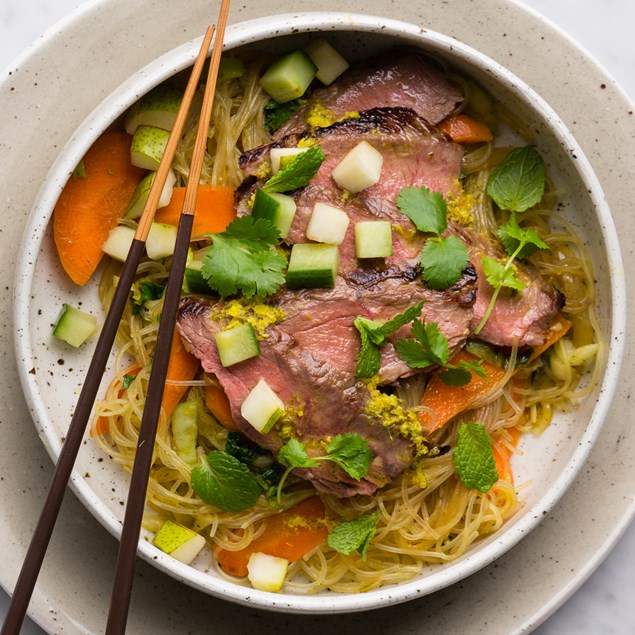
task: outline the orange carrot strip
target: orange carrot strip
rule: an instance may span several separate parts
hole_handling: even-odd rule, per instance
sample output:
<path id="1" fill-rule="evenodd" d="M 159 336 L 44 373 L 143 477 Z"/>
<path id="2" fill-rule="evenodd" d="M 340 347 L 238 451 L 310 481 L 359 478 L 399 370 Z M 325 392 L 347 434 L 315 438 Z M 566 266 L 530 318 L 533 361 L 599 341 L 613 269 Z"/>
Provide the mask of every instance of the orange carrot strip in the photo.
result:
<path id="1" fill-rule="evenodd" d="M 53 220 L 54 239 L 63 268 L 76 284 L 84 285 L 94 273 L 103 255 L 102 245 L 125 211 L 133 193 L 145 172 L 131 164 L 130 155 L 131 136 L 122 131 L 109 131 L 101 135 L 82 158 L 85 176 L 71 177 L 65 186 L 54 209 Z"/>
<path id="2" fill-rule="evenodd" d="M 175 332 L 172 342 L 169 363 L 167 373 L 166 380 L 181 381 L 191 381 L 195 377 L 200 365 L 198 358 L 188 351 L 186 349 L 178 332 Z M 170 417 L 175 407 L 180 401 L 188 388 L 186 385 L 177 385 L 166 383 L 162 400 L 162 406 L 167 419 Z"/>
<path id="3" fill-rule="evenodd" d="M 218 386 L 209 384 L 205 388 L 205 402 L 207 407 L 220 424 L 229 429 L 237 431 L 239 429 L 233 419 L 229 401 L 224 390 Z"/>
<path id="4" fill-rule="evenodd" d="M 245 549 L 238 551 L 232 551 L 221 549 L 215 550 L 218 561 L 224 572 L 230 575 L 244 577 L 248 574 L 247 564 L 252 553 L 259 552 L 293 561 L 300 559 L 320 544 L 327 538 L 328 530 L 324 505 L 319 497 L 313 496 L 290 509 L 268 519 L 266 530 Z"/>
<path id="5" fill-rule="evenodd" d="M 510 460 L 513 453 L 509 447 L 501 443 L 493 442 L 492 445 L 492 449 L 497 471 L 500 479 L 506 480 L 513 484 L 514 480 Z M 517 445 L 521 432 L 517 427 L 506 428 L 507 433 L 512 436 L 510 442 L 513 447 Z"/>
<path id="6" fill-rule="evenodd" d="M 98 435 L 108 434 L 109 428 L 108 416 L 97 416 L 94 421 L 90 433 L 91 436 Z M 127 375 L 135 375 L 140 371 L 140 367 L 135 363 L 128 367 L 124 372 L 124 377 Z M 118 398 L 122 397 L 126 390 L 122 387 L 118 392 Z"/>
<path id="7" fill-rule="evenodd" d="M 464 113 L 449 116 L 438 124 L 438 128 L 452 139 L 455 143 L 468 144 L 489 141 L 493 140 L 493 135 L 486 125 Z"/>
<path id="8" fill-rule="evenodd" d="M 548 332 L 545 343 L 539 346 L 534 347 L 527 363 L 534 361 L 538 357 L 546 350 L 554 344 L 569 331 L 573 323 L 560 314 L 556 319 Z"/>
<path id="9" fill-rule="evenodd" d="M 229 222 L 236 217 L 236 211 L 234 205 L 234 188 L 223 186 L 200 185 L 198 192 L 197 203 L 195 211 L 192 232 L 193 236 L 209 233 L 217 233 L 223 231 Z M 174 188 L 170 204 L 157 210 L 155 217 L 155 221 L 168 224 L 178 225 L 185 195 L 185 187 Z"/>
<path id="10" fill-rule="evenodd" d="M 463 386 L 449 386 L 440 379 L 437 373 L 433 375 L 428 382 L 420 404 L 431 411 L 420 411 L 419 416 L 424 432 L 430 434 L 443 426 L 452 418 L 461 412 L 467 409 L 501 380 L 505 373 L 505 370 L 486 361 L 481 360 L 486 377 L 482 378 L 471 371 L 471 381 Z M 457 365 L 462 361 L 476 362 L 479 358 L 468 352 L 463 350 L 456 353 L 450 361 L 450 365 Z"/>

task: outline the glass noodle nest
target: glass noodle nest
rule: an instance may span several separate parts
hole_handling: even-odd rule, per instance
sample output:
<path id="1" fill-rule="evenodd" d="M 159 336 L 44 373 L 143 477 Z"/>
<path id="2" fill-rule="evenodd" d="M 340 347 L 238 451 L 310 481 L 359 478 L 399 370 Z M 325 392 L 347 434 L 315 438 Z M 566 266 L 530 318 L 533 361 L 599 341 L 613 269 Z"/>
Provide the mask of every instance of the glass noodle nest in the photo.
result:
<path id="1" fill-rule="evenodd" d="M 344 521 L 375 510 L 380 512 L 378 527 L 364 562 L 357 551 L 347 557 L 323 545 L 290 566 L 283 590 L 292 593 L 314 593 L 327 589 L 343 593 L 356 593 L 414 578 L 427 566 L 459 558 L 476 539 L 496 531 L 522 506 L 516 491 L 524 486 L 502 478 L 486 493 L 466 489 L 455 473 L 451 451 L 421 461 L 426 487 L 408 471 L 374 495 L 342 499 L 320 493 L 329 514 Z M 504 355 L 488 347 L 486 353 L 507 370 L 503 380 L 468 411 L 437 431 L 428 441 L 439 448 L 455 445 L 459 423 L 472 420 L 484 424 L 496 449 L 514 453 L 517 430 L 539 434 L 550 424 L 554 410 L 571 411 L 596 383 L 605 352 L 594 310 L 594 278 L 586 248 L 568 223 L 555 212 L 558 193 L 549 182 L 541 203 L 518 217 L 524 228 L 534 228 L 550 247 L 529 257 L 540 273 L 566 295 L 564 314 L 573 324 L 568 334 L 536 360 L 523 366 L 515 348 Z M 265 530 L 267 517 L 280 511 L 262 496 L 254 509 L 236 513 L 221 512 L 199 500 L 190 486 L 191 467 L 175 453 L 169 422 L 163 417 L 159 424 L 154 463 L 150 477 L 144 526 L 155 533 L 167 518 L 189 526 L 207 537 L 209 543 L 228 550 L 240 550 Z M 94 441 L 116 462 L 131 471 L 162 305 L 159 299 L 134 316 L 128 306 L 118 332 L 116 373 L 102 402 L 97 405 L 97 416 L 108 418 L 107 432 L 94 432 Z M 242 151 L 270 141 L 264 127 L 263 106 L 270 100 L 258 84 L 260 63 L 251 61 L 242 77 L 218 83 L 202 181 L 236 187 L 244 178 L 236 163 Z M 477 232 L 494 235 L 498 226 L 486 188 L 489 171 L 503 157 L 492 141 L 467 152 L 464 159 L 464 191 L 474 197 L 473 225 Z M 198 444 L 204 452 L 224 449 L 227 432 L 204 406 L 204 385 L 215 380 L 203 375 L 188 384 L 187 399 L 198 399 Z M 195 103 L 174 163 L 178 181 L 185 184 L 201 99 Z M 396 392 L 407 408 L 418 409 L 425 384 L 425 373 L 397 385 Z M 286 508 L 315 493 L 311 485 L 302 479 L 288 480 L 281 504 Z M 164 285 L 169 272 L 169 262 L 143 261 L 137 278 Z M 109 305 L 120 265 L 113 262 L 104 269 L 99 291 L 104 308 Z M 447 72 L 448 78 L 462 88 L 466 99 L 460 108 L 468 107 L 472 99 L 483 99 L 482 90 L 471 81 Z M 495 103 L 493 113 L 501 124 L 510 126 L 531 143 L 528 128 Z M 596 341 L 597 353 L 574 368 L 569 362 L 572 353 Z M 121 387 L 132 363 L 139 368 L 135 381 L 125 390 Z M 219 576 L 229 577 L 214 563 Z"/>

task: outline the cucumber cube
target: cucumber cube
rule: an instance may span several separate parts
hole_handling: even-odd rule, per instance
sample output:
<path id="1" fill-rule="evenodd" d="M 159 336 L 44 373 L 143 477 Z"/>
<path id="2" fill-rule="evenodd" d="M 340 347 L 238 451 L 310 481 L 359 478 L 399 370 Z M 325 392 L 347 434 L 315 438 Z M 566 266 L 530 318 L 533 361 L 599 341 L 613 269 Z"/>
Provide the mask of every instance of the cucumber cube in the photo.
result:
<path id="1" fill-rule="evenodd" d="M 290 148 L 284 147 L 282 148 L 272 148 L 270 152 L 270 159 L 272 174 L 275 175 L 286 163 L 300 154 L 308 150 L 308 148 L 302 148 L 292 147 Z"/>
<path id="2" fill-rule="evenodd" d="M 184 292 L 189 293 L 207 295 L 213 294 L 212 290 L 208 284 L 202 273 L 203 261 L 194 259 L 187 263 L 184 274 L 185 287 Z"/>
<path id="3" fill-rule="evenodd" d="M 63 307 L 57 319 L 53 329 L 53 335 L 57 338 L 77 348 L 87 340 L 95 331 L 97 327 L 97 322 L 95 317 L 68 304 L 63 304 Z"/>
<path id="4" fill-rule="evenodd" d="M 150 91 L 136 102 L 129 110 L 124 122 L 124 126 L 127 133 L 133 135 L 140 125 L 156 127 L 171 131 L 181 103 L 183 94 L 180 90 L 172 86 L 160 85 Z"/>
<path id="5" fill-rule="evenodd" d="M 133 136 L 131 144 L 131 160 L 132 164 L 143 169 L 152 170 L 157 170 L 164 153 L 170 134 L 170 132 L 161 128 L 152 126 L 140 125 L 136 130 Z"/>
<path id="6" fill-rule="evenodd" d="M 235 57 L 227 57 L 223 56 L 220 61 L 218 75 L 218 82 L 220 82 L 238 78 L 243 76 L 245 70 L 243 62 L 239 59 Z"/>
<path id="7" fill-rule="evenodd" d="M 286 283 L 288 288 L 333 288 L 339 267 L 340 255 L 338 245 L 306 243 L 293 244 L 287 271 Z"/>
<path id="8" fill-rule="evenodd" d="M 261 189 L 256 190 L 252 212 L 253 218 L 263 218 L 269 220 L 280 232 L 281 239 L 286 239 L 295 216 L 296 210 L 296 204 L 294 200 L 291 196 L 279 193 L 269 193 Z"/>
<path id="9" fill-rule="evenodd" d="M 392 234 L 391 225 L 389 221 L 360 221 L 355 224 L 355 251 L 357 258 L 384 258 L 393 255 Z"/>
<path id="10" fill-rule="evenodd" d="M 146 242 L 146 252 L 149 258 L 153 260 L 161 260 L 173 254 L 175 248 L 178 228 L 175 225 L 153 222 L 150 227 Z"/>
<path id="11" fill-rule="evenodd" d="M 287 559 L 259 552 L 253 552 L 250 557 L 247 565 L 248 573 L 248 578 L 254 589 L 269 592 L 275 592 L 281 590 L 287 571 L 289 562 Z"/>
<path id="12" fill-rule="evenodd" d="M 342 243 L 345 237 L 350 220 L 346 212 L 339 208 L 325 203 L 318 202 L 314 206 L 306 231 L 306 237 L 311 240 L 332 245 L 338 245 Z"/>
<path id="13" fill-rule="evenodd" d="M 271 388 L 262 377 L 255 386 L 249 393 L 241 405 L 241 415 L 259 432 L 263 434 L 267 433 L 284 412 L 285 404 Z"/>
<path id="14" fill-rule="evenodd" d="M 309 43 L 304 49 L 316 66 L 318 70 L 316 76 L 319 81 L 328 86 L 344 72 L 349 68 L 348 62 L 343 58 L 339 52 L 335 49 L 324 38 L 320 38 Z"/>
<path id="15" fill-rule="evenodd" d="M 108 237 L 102 246 L 102 251 L 114 259 L 121 262 L 125 262 L 135 235 L 135 230 L 128 226 L 120 225 L 112 229 L 109 233 Z"/>
<path id="16" fill-rule="evenodd" d="M 260 347 L 253 327 L 249 322 L 241 325 L 215 334 L 215 339 L 217 346 L 221 363 L 225 368 L 256 356 L 260 354 Z"/>
<path id="17" fill-rule="evenodd" d="M 278 103 L 285 103 L 302 96 L 317 73 L 317 68 L 309 56 L 303 50 L 295 50 L 281 57 L 271 65 L 260 79 L 260 83 L 263 89 Z"/>
<path id="18" fill-rule="evenodd" d="M 348 152 L 332 172 L 333 178 L 339 187 L 353 193 L 357 193 L 377 183 L 380 178 L 383 161 L 382 154 L 366 141 L 362 141 Z"/>

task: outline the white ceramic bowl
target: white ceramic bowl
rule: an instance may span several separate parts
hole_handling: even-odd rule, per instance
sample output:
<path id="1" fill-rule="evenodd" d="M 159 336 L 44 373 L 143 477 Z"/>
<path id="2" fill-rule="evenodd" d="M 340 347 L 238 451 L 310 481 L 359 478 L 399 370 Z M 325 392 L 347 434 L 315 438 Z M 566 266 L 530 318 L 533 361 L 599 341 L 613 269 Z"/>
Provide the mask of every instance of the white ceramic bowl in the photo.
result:
<path id="1" fill-rule="evenodd" d="M 459 71 L 473 77 L 533 127 L 537 145 L 558 185 L 564 188 L 562 212 L 586 239 L 596 268 L 598 314 L 608 341 L 612 334 L 625 331 L 625 290 L 618 242 L 611 215 L 595 176 L 575 140 L 550 107 L 525 84 L 494 61 L 455 40 L 402 22 L 360 15 L 307 13 L 258 19 L 229 27 L 224 47 L 229 50 L 266 41 L 267 50 L 283 50 L 305 41 L 310 33 L 321 31 L 349 58 L 361 57 L 395 43 L 414 45 L 447 60 Z M 48 223 L 56 200 L 66 180 L 94 139 L 144 92 L 192 63 L 201 41 L 197 39 L 160 58 L 126 81 L 87 118 L 70 140 L 51 169 L 27 224 L 16 281 L 15 336 L 22 384 L 43 441 L 53 460 L 57 457 L 88 363 L 91 347 L 72 352 L 53 340 L 50 327 L 62 302 L 69 302 L 100 313 L 95 282 L 79 289 L 70 283 L 58 263 Z M 612 342 L 599 385 L 579 409 L 569 415 L 559 415 L 540 439 L 524 438 L 522 444 L 523 455 L 514 461 L 518 483 L 530 482 L 520 496 L 525 506 L 498 533 L 478 542 L 456 562 L 430 567 L 421 576 L 409 582 L 358 595 L 324 594 L 309 596 L 264 593 L 226 581 L 205 570 L 202 560 L 199 568 L 183 565 L 142 540 L 139 553 L 161 570 L 198 589 L 240 603 L 280 611 L 317 613 L 358 611 L 404 601 L 436 591 L 475 572 L 512 547 L 538 523 L 572 483 L 599 432 L 618 379 L 623 344 Z M 126 474 L 104 458 L 88 440 L 82 449 L 72 479 L 73 488 L 90 511 L 114 535 L 119 536 L 128 484 Z"/>

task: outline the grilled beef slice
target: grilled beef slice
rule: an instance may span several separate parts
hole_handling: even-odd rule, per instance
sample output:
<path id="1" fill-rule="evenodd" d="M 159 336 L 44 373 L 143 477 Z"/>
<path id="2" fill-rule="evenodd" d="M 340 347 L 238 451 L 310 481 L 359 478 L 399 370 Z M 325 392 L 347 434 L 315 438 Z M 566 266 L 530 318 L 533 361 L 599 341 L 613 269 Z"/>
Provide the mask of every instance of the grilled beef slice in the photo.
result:
<path id="1" fill-rule="evenodd" d="M 327 87 L 315 90 L 307 101 L 275 134 L 275 139 L 280 139 L 290 133 L 304 130 L 307 126 L 306 119 L 316 104 L 333 112 L 337 119 L 349 112 L 366 110 L 378 107 L 409 107 L 434 125 L 450 114 L 463 99 L 462 93 L 456 86 L 452 86 L 432 61 L 413 51 L 396 51 L 369 65 L 368 61 L 355 65 L 336 82 Z"/>

